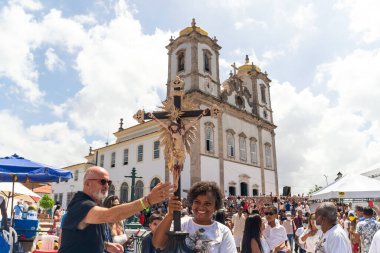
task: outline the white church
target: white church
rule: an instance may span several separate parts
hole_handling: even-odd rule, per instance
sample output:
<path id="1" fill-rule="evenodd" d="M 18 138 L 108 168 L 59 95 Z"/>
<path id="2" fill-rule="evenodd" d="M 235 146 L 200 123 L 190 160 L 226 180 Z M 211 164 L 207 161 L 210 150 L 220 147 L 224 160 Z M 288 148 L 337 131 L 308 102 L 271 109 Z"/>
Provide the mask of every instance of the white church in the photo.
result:
<path id="1" fill-rule="evenodd" d="M 179 77 L 185 82 L 184 89 L 186 95 L 201 109 L 216 105 L 221 108 L 222 114 L 219 118 L 203 117 L 197 124 L 197 140 L 192 146 L 191 154 L 187 156 L 181 176 L 182 196 L 186 196 L 187 190 L 196 182 L 202 180 L 210 180 L 218 183 L 225 195 L 252 196 L 279 194 L 277 167 L 275 135 L 270 93 L 270 80 L 267 73 L 263 73 L 259 67 L 249 62 L 247 55 L 243 66 L 232 65 L 234 70 L 226 81 L 221 82 L 219 75 L 219 46 L 216 38 L 210 38 L 205 30 L 197 26 L 194 19 L 191 26 L 182 30 L 176 39 L 171 38 L 167 48 L 169 57 L 167 86 L 169 91 L 169 83 Z M 118 131 L 114 133 L 116 139 L 115 143 L 93 150 L 85 157 L 88 162 L 65 167 L 73 172 L 74 178 L 68 181 L 53 184 L 54 199 L 62 203 L 64 209 L 76 192 L 82 189 L 84 170 L 94 164 L 108 169 L 112 183 L 110 193 L 118 196 L 123 203 L 131 200 L 132 181 L 130 177 L 132 169 L 136 169 L 134 192 L 134 200 L 148 193 L 158 182 L 170 180 L 159 138 L 159 127 L 155 121 L 149 121 L 124 129 L 121 122 Z"/>

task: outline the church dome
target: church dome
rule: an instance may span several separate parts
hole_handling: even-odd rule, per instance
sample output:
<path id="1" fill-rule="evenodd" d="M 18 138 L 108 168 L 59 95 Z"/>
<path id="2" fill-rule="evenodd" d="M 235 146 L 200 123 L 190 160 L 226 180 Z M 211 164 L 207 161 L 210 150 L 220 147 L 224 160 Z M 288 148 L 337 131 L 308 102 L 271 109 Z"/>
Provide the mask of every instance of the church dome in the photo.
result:
<path id="1" fill-rule="evenodd" d="M 191 26 L 187 27 L 180 31 L 180 36 L 188 35 L 189 34 L 194 30 L 203 35 L 208 36 L 208 33 L 204 30 L 198 26 L 196 26 L 196 23 L 194 17 L 192 20 Z"/>
<path id="2" fill-rule="evenodd" d="M 240 72 L 247 72 L 252 70 L 256 70 L 257 72 L 261 72 L 261 69 L 257 66 L 252 63 L 249 63 L 249 59 L 247 54 L 245 60 L 245 64 L 239 67 L 238 70 Z"/>

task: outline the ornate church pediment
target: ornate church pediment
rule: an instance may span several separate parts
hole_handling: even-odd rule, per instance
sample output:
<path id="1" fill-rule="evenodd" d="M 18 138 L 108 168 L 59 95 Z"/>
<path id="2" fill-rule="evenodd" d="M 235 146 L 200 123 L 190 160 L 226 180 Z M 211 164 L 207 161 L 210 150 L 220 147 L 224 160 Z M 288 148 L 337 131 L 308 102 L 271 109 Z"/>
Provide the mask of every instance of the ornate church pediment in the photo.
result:
<path id="1" fill-rule="evenodd" d="M 222 100 L 231 104 L 242 110 L 245 110 L 250 111 L 248 107 L 247 109 L 246 103 L 247 104 L 251 107 L 253 106 L 253 102 L 251 101 L 252 95 L 247 88 L 243 85 L 243 81 L 236 75 L 231 75 L 230 78 L 223 82 L 222 87 L 222 91 L 220 96 Z"/>
<path id="2" fill-rule="evenodd" d="M 238 184 L 234 181 L 231 181 L 227 184 L 230 186 L 235 186 Z"/>

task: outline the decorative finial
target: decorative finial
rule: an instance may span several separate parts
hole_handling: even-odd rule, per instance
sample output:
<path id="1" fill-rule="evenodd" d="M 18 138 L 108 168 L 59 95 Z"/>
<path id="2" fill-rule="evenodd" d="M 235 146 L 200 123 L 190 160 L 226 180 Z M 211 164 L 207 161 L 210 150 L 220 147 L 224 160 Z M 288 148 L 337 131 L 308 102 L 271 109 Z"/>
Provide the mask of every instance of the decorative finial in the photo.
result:
<path id="1" fill-rule="evenodd" d="M 268 75 L 267 71 L 265 71 L 264 74 L 267 75 Z"/>
<path id="2" fill-rule="evenodd" d="M 214 43 L 215 42 L 216 43 L 218 41 L 215 35 L 213 38 Z"/>
<path id="3" fill-rule="evenodd" d="M 90 145 L 89 151 L 89 155 L 93 154 L 92 153 L 92 147 Z"/>
<path id="4" fill-rule="evenodd" d="M 232 70 L 230 70 L 229 76 L 232 77 L 233 75 Z"/>
<path id="5" fill-rule="evenodd" d="M 105 146 L 108 146 L 109 145 L 108 140 L 106 143 L 105 141 Z"/>
<path id="6" fill-rule="evenodd" d="M 120 126 L 118 130 L 120 131 L 124 130 L 123 127 L 123 118 L 120 118 L 120 124 L 119 122 Z"/>
<path id="7" fill-rule="evenodd" d="M 196 24 L 195 17 L 194 19 L 193 17 L 191 25 L 193 28 L 194 30 L 196 26 Z"/>
<path id="8" fill-rule="evenodd" d="M 249 64 L 249 59 L 248 55 L 246 55 L 245 60 L 245 64 Z"/>
<path id="9" fill-rule="evenodd" d="M 171 42 L 175 41 L 174 40 L 173 36 L 171 36 L 169 40 Z"/>

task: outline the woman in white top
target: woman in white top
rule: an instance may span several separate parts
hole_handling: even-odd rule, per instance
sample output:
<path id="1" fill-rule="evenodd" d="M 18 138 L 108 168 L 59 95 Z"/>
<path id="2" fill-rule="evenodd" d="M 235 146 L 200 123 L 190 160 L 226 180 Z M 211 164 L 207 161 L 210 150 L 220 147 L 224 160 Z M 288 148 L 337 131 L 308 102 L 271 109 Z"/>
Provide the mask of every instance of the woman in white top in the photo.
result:
<path id="1" fill-rule="evenodd" d="M 306 250 L 307 253 L 311 252 L 314 253 L 316 249 L 316 245 L 320 238 L 322 234 L 323 234 L 321 230 L 316 227 L 315 213 L 311 213 L 308 220 L 308 227 L 299 238 L 299 243 L 303 245 Z"/>
<path id="2" fill-rule="evenodd" d="M 127 240 L 128 239 L 126 234 L 125 233 L 123 223 L 122 221 L 118 221 L 120 222 L 110 223 L 108 225 L 109 227 L 111 232 L 112 242 L 114 243 L 118 243 L 122 245 L 124 245 Z M 110 208 L 116 206 L 120 204 L 118 197 L 115 195 L 109 195 L 104 201 L 103 206 L 107 208 Z"/>
<path id="3" fill-rule="evenodd" d="M 213 220 L 213 216 L 214 212 L 222 207 L 223 201 L 222 193 L 215 182 L 202 181 L 194 184 L 190 189 L 187 198 L 193 213 L 193 217 L 183 217 L 181 220 L 181 230 L 188 233 L 188 235 L 185 241 L 188 248 L 197 252 L 220 253 L 237 253 L 237 251 L 233 236 L 229 228 L 222 224 Z M 173 218 L 173 211 L 182 211 L 182 202 L 176 197 L 172 197 L 169 201 L 169 210 L 162 222 L 158 226 L 153 236 L 153 244 L 155 248 L 162 249 L 168 248 L 171 242 L 166 234 L 170 229 Z"/>
<path id="4" fill-rule="evenodd" d="M 245 224 L 244 232 L 242 242 L 242 248 L 241 253 L 270 253 L 270 248 L 266 240 L 263 235 L 262 231 L 264 230 L 264 223 L 261 218 L 259 214 L 255 214 L 247 217 Z"/>

